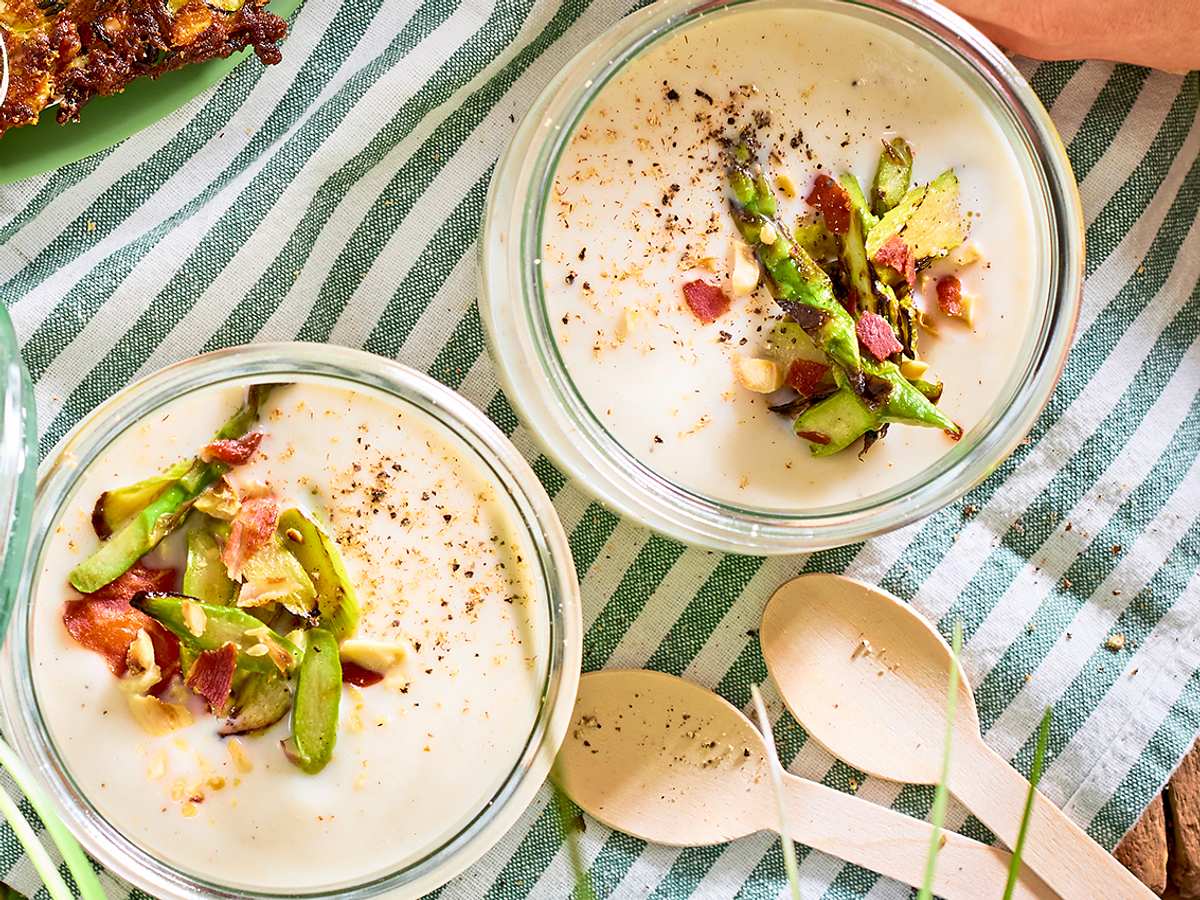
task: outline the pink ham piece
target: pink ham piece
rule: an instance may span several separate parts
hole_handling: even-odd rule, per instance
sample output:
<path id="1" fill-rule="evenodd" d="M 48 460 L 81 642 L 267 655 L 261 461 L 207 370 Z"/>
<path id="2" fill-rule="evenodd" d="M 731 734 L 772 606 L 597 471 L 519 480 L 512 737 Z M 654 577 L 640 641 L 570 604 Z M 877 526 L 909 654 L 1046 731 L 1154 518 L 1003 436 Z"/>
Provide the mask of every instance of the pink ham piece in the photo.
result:
<path id="1" fill-rule="evenodd" d="M 836 234 L 845 234 L 849 228 L 852 205 L 850 197 L 846 190 L 827 174 L 818 174 L 812 190 L 806 200 L 808 204 L 819 209 L 829 230 Z"/>
<path id="2" fill-rule="evenodd" d="M 206 700 L 214 713 L 222 713 L 230 697 L 236 664 L 237 650 L 233 643 L 225 643 L 220 649 L 200 652 L 187 675 L 186 684 L 195 693 Z"/>
<path id="3" fill-rule="evenodd" d="M 879 247 L 873 258 L 876 265 L 889 267 L 898 273 L 910 286 L 914 286 L 916 282 L 915 260 L 911 249 L 905 241 L 898 235 L 893 235 Z"/>
<path id="4" fill-rule="evenodd" d="M 804 359 L 797 359 L 789 366 L 784 382 L 805 397 L 813 397 L 825 381 L 830 370 L 829 366 L 816 361 Z"/>
<path id="5" fill-rule="evenodd" d="M 937 284 L 937 295 L 939 308 L 945 315 L 958 318 L 965 318 L 966 312 L 962 297 L 960 280 L 956 276 L 950 275 L 939 280 Z"/>
<path id="6" fill-rule="evenodd" d="M 890 324 L 880 316 L 874 313 L 864 313 L 858 320 L 856 324 L 856 333 L 861 344 L 876 360 L 881 361 L 902 350 L 902 346 L 898 340 Z"/>
<path id="7" fill-rule="evenodd" d="M 710 324 L 730 309 L 731 301 L 727 294 L 720 288 L 698 279 L 684 284 L 683 291 L 686 303 L 695 316 L 704 324 Z"/>
<path id="8" fill-rule="evenodd" d="M 270 541 L 275 532 L 279 512 L 277 502 L 272 498 L 255 498 L 243 501 L 231 525 L 229 537 L 222 551 L 222 560 L 231 578 L 239 578 L 244 562 Z"/>
<path id="9" fill-rule="evenodd" d="M 233 466 L 246 464 L 257 450 L 263 438 L 263 434 L 259 432 L 252 432 L 236 439 L 218 439 L 211 442 L 201 450 L 200 456 L 205 462 L 218 461 Z"/>

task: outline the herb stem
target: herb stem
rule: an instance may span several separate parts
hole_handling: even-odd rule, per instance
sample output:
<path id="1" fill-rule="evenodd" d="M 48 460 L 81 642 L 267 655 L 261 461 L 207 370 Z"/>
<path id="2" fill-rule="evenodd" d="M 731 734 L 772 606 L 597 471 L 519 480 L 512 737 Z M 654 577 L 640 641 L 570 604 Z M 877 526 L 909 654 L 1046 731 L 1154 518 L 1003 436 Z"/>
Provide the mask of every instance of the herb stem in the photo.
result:
<path id="1" fill-rule="evenodd" d="M 794 844 L 787 822 L 784 798 L 783 774 L 782 765 L 778 758 L 771 725 L 762 697 L 757 685 L 751 684 L 751 692 L 756 714 L 767 751 L 770 780 L 776 801 L 783 862 L 792 900 L 802 900 L 798 867 Z"/>
<path id="2" fill-rule="evenodd" d="M 1012 900 L 1019 875 L 1023 850 L 1026 840 L 1036 794 L 1036 790 L 1042 774 L 1047 748 L 1053 708 L 1047 707 L 1040 724 L 1031 767 L 1029 789 L 1015 846 L 1014 846 L 1004 893 L 1003 900 Z"/>
<path id="3" fill-rule="evenodd" d="M 932 900 L 932 889 L 938 854 L 942 844 L 942 827 L 948 802 L 948 786 L 960 674 L 959 660 L 962 644 L 962 621 L 956 621 L 953 628 L 952 643 L 952 657 L 948 682 L 946 709 L 946 723 L 941 774 L 934 796 L 931 813 L 933 829 L 922 887 L 918 894 L 918 900 Z"/>

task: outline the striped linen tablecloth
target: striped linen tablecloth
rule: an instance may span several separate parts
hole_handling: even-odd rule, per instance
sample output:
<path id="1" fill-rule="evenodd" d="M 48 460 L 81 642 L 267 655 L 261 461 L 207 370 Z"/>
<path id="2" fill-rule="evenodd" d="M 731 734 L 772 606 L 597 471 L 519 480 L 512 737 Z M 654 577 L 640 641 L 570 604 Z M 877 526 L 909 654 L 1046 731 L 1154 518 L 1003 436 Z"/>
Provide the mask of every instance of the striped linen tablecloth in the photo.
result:
<path id="1" fill-rule="evenodd" d="M 799 571 L 842 571 L 886 586 L 939 623 L 964 622 L 965 658 L 989 744 L 1027 772 L 1037 721 L 1047 704 L 1055 710 L 1044 791 L 1103 844 L 1111 848 L 1155 794 L 1200 729 L 1200 181 L 1200 79 L 1105 63 L 1020 63 L 1060 128 L 1082 188 L 1088 243 L 1086 296 L 1074 349 L 1056 395 L 1024 445 L 968 497 L 924 521 L 874 541 L 804 557 L 769 559 L 725 556 L 680 545 L 615 516 L 543 461 L 538 465 L 570 536 L 584 595 L 585 667 L 650 666 L 709 684 L 740 707 L 766 674 L 754 628 L 771 589 Z M 532 461 L 539 450 L 499 391 L 480 327 L 473 247 L 494 162 L 536 94 L 572 54 L 630 9 L 622 0 L 308 0 L 295 19 L 282 66 L 241 65 L 223 85 L 124 145 L 46 176 L 0 190 L 0 279 L 35 382 L 44 453 L 93 406 L 133 379 L 198 352 L 251 341 L 306 339 L 363 347 L 428 371 L 484 408 Z M 775 897 L 784 886 L 779 846 L 766 834 L 711 848 L 677 850 L 647 845 L 588 821 L 581 840 L 597 894 L 618 897 Z M 562 897 L 572 876 L 546 789 L 491 854 L 441 892 L 443 898 Z M 768 685 L 781 752 L 791 770 L 918 816 L 927 814 L 932 792 L 864 778 L 828 756 L 788 717 Z M 908 888 L 801 848 L 805 897 L 905 897 Z M 34 872 L 8 829 L 0 833 L 0 879 L 32 895 Z M 960 809 L 952 809 L 952 826 L 985 840 L 991 836 Z M 138 893 L 110 879 L 112 897 Z"/>

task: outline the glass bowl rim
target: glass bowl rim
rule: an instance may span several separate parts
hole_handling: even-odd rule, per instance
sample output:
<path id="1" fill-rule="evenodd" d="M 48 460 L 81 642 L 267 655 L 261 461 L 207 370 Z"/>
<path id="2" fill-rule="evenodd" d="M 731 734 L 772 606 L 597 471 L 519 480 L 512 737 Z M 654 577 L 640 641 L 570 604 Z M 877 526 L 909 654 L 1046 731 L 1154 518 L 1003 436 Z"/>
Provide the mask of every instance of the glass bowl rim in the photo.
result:
<path id="1" fill-rule="evenodd" d="M 1026 81 L 999 49 L 967 22 L 938 4 L 922 0 L 787 0 L 781 4 L 798 8 L 861 7 L 920 32 L 945 60 L 967 67 L 1000 108 L 1024 161 L 1038 228 L 1051 240 L 1038 288 L 1047 290 L 1033 317 L 1024 359 L 982 423 L 987 426 L 960 452 L 950 451 L 906 481 L 862 500 L 798 512 L 737 508 L 680 485 L 650 468 L 616 441 L 581 398 L 542 321 L 536 279 L 538 250 L 529 237 L 542 213 L 543 186 L 580 115 L 616 71 L 674 29 L 726 8 L 779 0 L 664 0 L 623 19 L 572 58 L 534 103 L 498 166 L 490 187 L 479 248 L 481 314 L 504 389 L 550 457 L 617 512 L 681 540 L 724 551 L 771 555 L 836 547 L 899 528 L 952 502 L 989 474 L 1018 445 L 1048 401 L 1065 363 L 1083 295 L 1083 216 L 1073 173 L 1054 124 Z"/>
<path id="2" fill-rule="evenodd" d="M 158 896 L 244 898 L 318 897 L 365 898 L 383 894 L 420 895 L 441 885 L 469 867 L 497 843 L 525 810 L 546 779 L 569 722 L 577 689 L 582 655 L 582 618 L 579 586 L 565 531 L 541 482 L 513 444 L 487 416 L 464 397 L 424 373 L 387 358 L 351 348 L 316 343 L 286 342 L 239 346 L 192 357 L 154 372 L 127 386 L 82 419 L 54 449 L 39 470 L 33 522 L 9 635 L 0 653 L 0 722 L 22 756 L 35 763 L 56 808 L 91 855 L 115 874 Z M 540 691 L 538 716 L 519 756 L 502 783 L 457 832 L 418 860 L 360 883 L 338 885 L 305 892 L 269 892 L 224 885 L 164 861 L 123 835 L 88 801 L 65 766 L 41 716 L 30 675 L 29 624 L 36 564 L 53 523 L 57 521 L 80 473 L 121 434 L 179 395 L 229 382 L 278 376 L 319 377 L 376 389 L 429 415 L 465 443 L 488 469 L 492 480 L 509 494 L 537 556 L 535 575 L 542 583 L 548 607 L 550 656 Z"/>

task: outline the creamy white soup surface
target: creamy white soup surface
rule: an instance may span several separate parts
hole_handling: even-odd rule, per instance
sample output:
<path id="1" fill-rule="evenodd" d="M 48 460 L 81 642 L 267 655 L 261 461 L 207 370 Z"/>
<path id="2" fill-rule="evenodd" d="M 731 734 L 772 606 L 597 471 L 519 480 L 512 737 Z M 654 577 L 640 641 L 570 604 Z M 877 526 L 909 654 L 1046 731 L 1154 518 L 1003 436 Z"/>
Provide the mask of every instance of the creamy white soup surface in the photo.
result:
<path id="1" fill-rule="evenodd" d="M 897 424 L 860 460 L 857 447 L 828 458 L 814 458 L 786 417 L 768 410 L 770 399 L 743 388 L 733 373 L 736 357 L 761 355 L 764 338 L 781 314 L 764 285 L 748 297 L 733 297 L 731 309 L 712 323 L 701 322 L 684 301 L 681 285 L 697 278 L 728 288 L 735 228 L 727 203 L 724 140 L 757 121 L 758 158 L 776 187 L 782 223 L 813 211 L 805 201 L 817 175 L 850 172 L 869 190 L 883 141 L 902 135 L 915 151 L 913 182 L 924 184 L 951 167 L 959 178 L 960 202 L 979 261 L 957 272 L 964 292 L 975 299 L 971 324 L 939 314 L 933 286 L 944 265 L 924 271 L 913 294 L 932 327 L 920 335 L 921 355 L 945 387 L 938 407 L 969 433 L 1001 395 L 1020 360 L 1036 312 L 1038 280 L 1033 214 L 1023 170 L 995 119 L 967 84 L 926 50 L 873 24 L 844 14 L 753 7 L 707 17 L 655 45 L 619 71 L 588 108 L 558 164 L 543 227 L 540 265 L 548 318 L 566 369 L 591 412 L 628 452 L 667 480 L 728 504 L 775 510 L 814 510 L 876 494 L 916 475 L 955 445 L 943 431 Z"/>
<path id="2" fill-rule="evenodd" d="M 532 564 L 535 554 L 510 497 L 468 446 L 427 414 L 380 393 L 315 380 L 274 389 L 255 427 L 265 435 L 254 458 L 227 476 L 246 493 L 268 490 L 282 502 L 301 506 L 328 524 L 363 609 L 355 637 L 405 645 L 408 656 L 381 684 L 342 687 L 337 742 L 330 763 L 315 775 L 291 765 L 279 746 L 289 733 L 289 716 L 263 733 L 224 737 L 198 697 L 183 700 L 194 711 L 194 723 L 164 736 L 148 735 L 128 712 L 127 696 L 101 656 L 77 644 L 63 626 L 64 601 L 80 596 L 67 587 L 67 573 L 99 543 L 91 524 L 92 505 L 101 491 L 136 482 L 198 452 L 242 401 L 244 385 L 206 389 L 181 398 L 125 433 L 85 471 L 41 558 L 32 621 L 33 685 L 51 736 L 68 770 L 87 798 L 117 829 L 162 860 L 225 885 L 284 892 L 359 882 L 423 858 L 483 811 L 522 754 L 538 713 L 550 637 L 545 595 Z M 172 535 L 147 560 L 153 566 L 182 566 L 179 535 Z"/>

